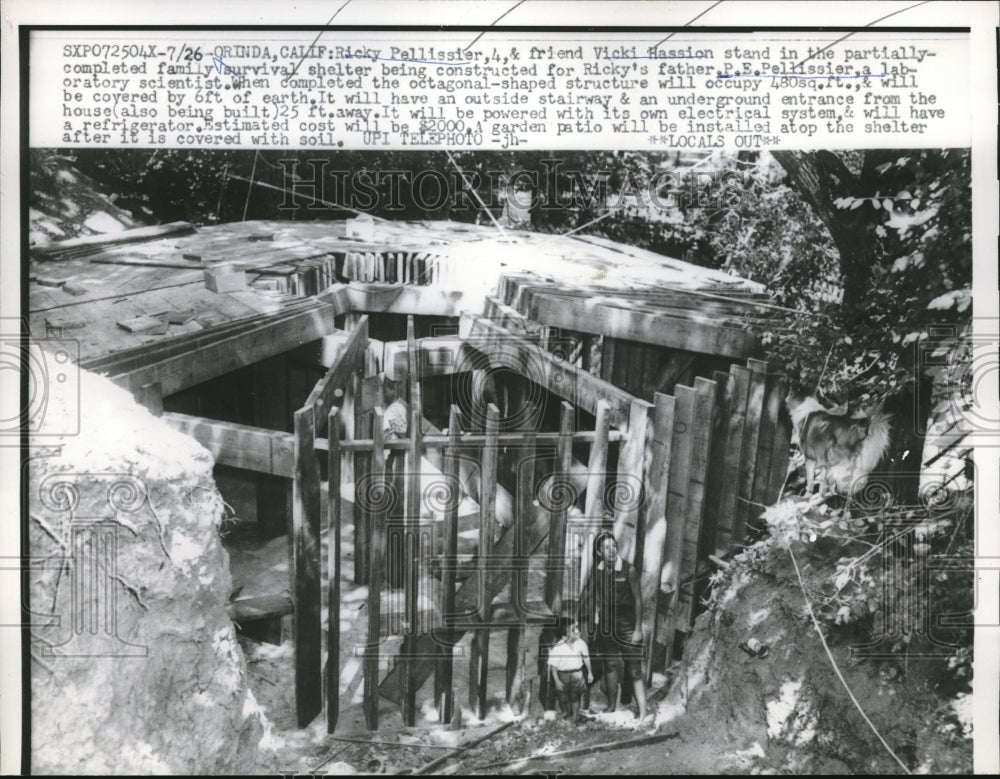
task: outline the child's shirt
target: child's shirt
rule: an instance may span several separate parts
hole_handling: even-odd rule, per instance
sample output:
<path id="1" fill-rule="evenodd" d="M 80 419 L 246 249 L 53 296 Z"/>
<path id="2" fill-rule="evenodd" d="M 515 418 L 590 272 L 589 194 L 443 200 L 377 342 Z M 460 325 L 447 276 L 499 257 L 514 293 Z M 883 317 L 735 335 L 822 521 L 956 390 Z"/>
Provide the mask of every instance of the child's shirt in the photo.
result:
<path id="1" fill-rule="evenodd" d="M 584 667 L 585 660 L 589 660 L 589 652 L 586 642 L 580 637 L 567 637 L 554 644 L 549 652 L 548 665 L 558 671 L 577 671 Z"/>

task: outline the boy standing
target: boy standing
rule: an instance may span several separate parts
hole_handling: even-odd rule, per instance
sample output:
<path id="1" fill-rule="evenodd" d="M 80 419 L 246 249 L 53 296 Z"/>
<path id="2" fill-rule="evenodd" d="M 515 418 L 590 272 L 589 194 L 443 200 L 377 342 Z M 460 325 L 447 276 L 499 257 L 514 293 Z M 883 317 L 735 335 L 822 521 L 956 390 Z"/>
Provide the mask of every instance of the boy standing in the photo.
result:
<path id="1" fill-rule="evenodd" d="M 567 618 L 560 618 L 558 631 L 561 639 L 549 650 L 548 669 L 558 698 L 565 716 L 569 719 L 576 719 L 581 698 L 587 686 L 593 679 L 589 653 L 586 642 L 580 637 L 578 621 Z"/>

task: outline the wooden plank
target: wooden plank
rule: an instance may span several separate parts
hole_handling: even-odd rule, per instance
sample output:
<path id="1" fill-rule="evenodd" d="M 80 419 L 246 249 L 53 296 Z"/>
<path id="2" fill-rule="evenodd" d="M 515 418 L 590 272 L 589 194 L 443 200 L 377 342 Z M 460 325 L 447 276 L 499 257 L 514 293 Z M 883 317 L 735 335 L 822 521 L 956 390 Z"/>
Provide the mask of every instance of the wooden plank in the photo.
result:
<path id="1" fill-rule="evenodd" d="M 777 393 L 780 405 L 777 417 L 769 471 L 770 475 L 770 482 L 767 501 L 769 504 L 777 501 L 783 490 L 787 474 L 790 444 L 792 432 L 792 423 L 785 404 L 788 388 L 787 379 L 783 376 L 778 379 Z"/>
<path id="2" fill-rule="evenodd" d="M 602 355 L 600 371 L 600 375 L 603 380 L 611 383 L 614 375 L 616 350 L 617 343 L 616 339 L 606 334 L 597 333 L 602 336 Z"/>
<path id="3" fill-rule="evenodd" d="M 321 635 L 320 550 L 320 514 L 319 467 L 313 444 L 315 431 L 312 409 L 304 408 L 294 413 L 294 458 L 293 503 L 295 606 L 294 630 L 295 638 L 295 687 L 297 722 L 299 727 L 306 727 L 322 709 Z"/>
<path id="4" fill-rule="evenodd" d="M 777 374 L 766 373 L 765 392 L 760 421 L 754 479 L 751 494 L 751 503 L 748 508 L 747 521 L 747 529 L 754 540 L 758 537 L 763 528 L 760 516 L 772 498 L 770 491 L 771 475 L 770 471 L 778 417 L 784 397 L 783 385 L 779 387 Z M 766 362 L 763 369 L 767 371 Z"/>
<path id="5" fill-rule="evenodd" d="M 654 397 L 653 429 L 650 462 L 647 474 L 648 491 L 645 502 L 644 541 L 642 546 L 641 593 L 643 607 L 642 622 L 647 641 L 653 643 L 657 634 L 657 607 L 667 527 L 666 511 L 675 409 L 675 397 L 657 393 Z M 651 661 L 647 668 L 647 683 L 652 677 L 653 665 Z"/>
<path id="6" fill-rule="evenodd" d="M 284 352 L 304 342 L 318 339 L 335 331 L 334 318 L 342 312 L 334 304 L 302 312 L 292 317 L 278 317 L 252 330 L 203 345 L 195 353 L 185 352 L 171 356 L 161 361 L 113 376 L 112 381 L 130 390 L 158 381 L 165 396 Z"/>
<path id="7" fill-rule="evenodd" d="M 327 529 L 328 551 L 327 557 L 328 593 L 327 653 L 326 682 L 327 734 L 334 734 L 339 718 L 340 701 L 339 697 L 340 659 L 341 569 L 342 565 L 341 546 L 341 502 L 340 498 L 341 474 L 341 454 L 339 449 L 340 429 L 339 409 L 335 407 L 329 413 L 327 426 L 329 442 L 328 457 L 328 498 Z"/>
<path id="8" fill-rule="evenodd" d="M 705 486 L 705 496 L 702 529 L 699 540 L 698 560 L 704 560 L 717 553 L 717 534 L 721 501 L 724 485 L 729 423 L 735 389 L 735 378 L 733 374 L 716 370 L 713 375 L 717 387 L 707 479 Z"/>
<path id="9" fill-rule="evenodd" d="M 665 667 L 672 661 L 679 602 L 680 573 L 683 555 L 684 530 L 693 438 L 695 395 L 693 388 L 679 385 L 675 388 L 676 394 L 673 435 L 671 446 L 669 481 L 666 512 L 667 526 L 664 542 L 663 565 L 660 581 L 660 589 L 666 596 L 662 619 L 657 620 L 657 642 L 663 646 L 665 654 Z"/>
<path id="10" fill-rule="evenodd" d="M 77 256 L 120 245 L 158 240 L 171 236 L 179 236 L 194 233 L 196 228 L 190 223 L 183 220 L 159 225 L 147 226 L 126 230 L 116 233 L 83 236 L 32 247 L 32 255 L 42 257 L 57 257 L 72 254 Z"/>
<path id="11" fill-rule="evenodd" d="M 481 457 L 480 530 L 477 562 L 478 618 L 484 623 L 488 623 L 491 598 L 488 582 L 494 547 L 496 490 L 497 486 L 499 410 L 494 403 L 487 405 L 486 427 L 487 441 L 483 446 Z M 485 716 L 488 689 L 489 641 L 489 627 L 475 630 L 470 669 L 470 704 L 481 720 Z"/>
<path id="12" fill-rule="evenodd" d="M 601 379 L 556 358 L 539 347 L 482 318 L 463 314 L 460 324 L 460 338 L 473 348 L 489 357 L 491 363 L 510 367 L 512 359 L 523 368 L 523 375 L 559 397 L 595 415 L 598 402 L 604 399 L 609 404 L 609 422 L 614 428 L 623 429 L 627 426 L 631 405 L 636 399 L 628 393 Z M 471 365 L 482 361 L 459 357 L 458 365 Z"/>
<path id="13" fill-rule="evenodd" d="M 170 426 L 193 437 L 213 454 L 218 464 L 291 479 L 295 473 L 293 454 L 294 435 L 277 431 L 233 423 L 217 421 L 175 412 L 164 412 L 161 418 Z"/>
<path id="14" fill-rule="evenodd" d="M 717 385 L 714 381 L 699 377 L 695 381 L 695 401 L 688 489 L 685 516 L 684 537 L 680 577 L 681 582 L 694 581 L 698 562 L 698 547 L 704 510 L 705 484 L 708 477 L 709 460 Z M 690 626 L 694 603 L 693 587 L 689 584 L 680 588 L 677 624 L 678 630 L 687 631 Z"/>
<path id="15" fill-rule="evenodd" d="M 758 348 L 757 339 L 747 330 L 718 324 L 701 315 L 674 310 L 669 312 L 655 313 L 588 301 L 538 294 L 533 297 L 531 311 L 527 312 L 532 319 L 543 325 L 549 324 L 618 339 L 740 359 L 746 358 Z"/>
<path id="16" fill-rule="evenodd" d="M 527 534 L 534 517 L 534 509 L 536 473 L 538 467 L 537 452 L 534 434 L 526 429 L 522 443 L 517 451 L 515 496 L 517 508 L 513 530 L 514 536 L 514 563 L 511 575 L 511 601 L 520 624 L 508 630 L 506 666 L 506 700 L 516 714 L 520 714 L 524 701 L 525 654 L 521 647 L 528 600 L 527 575 L 528 563 Z M 535 418 L 535 404 L 527 403 L 524 427 L 530 426 Z"/>
<path id="17" fill-rule="evenodd" d="M 650 406 L 644 402 L 635 402 L 630 409 L 628 427 L 628 436 L 619 448 L 615 488 L 611 491 L 614 505 L 609 507 L 614 513 L 614 533 L 623 556 L 641 568 L 644 528 L 642 524 L 643 517 L 640 510 L 644 497 L 643 464 L 649 432 Z"/>
<path id="18" fill-rule="evenodd" d="M 733 378 L 733 390 L 729 408 L 729 418 L 726 425 L 725 454 L 717 518 L 716 545 L 716 553 L 728 551 L 734 542 L 734 535 L 742 458 L 743 442 L 746 432 L 746 410 L 750 387 L 750 371 L 741 366 L 732 365 L 729 372 Z"/>
<path id="19" fill-rule="evenodd" d="M 598 401 L 595 423 L 595 439 L 591 446 L 588 464 L 588 476 L 584 501 L 584 516 L 589 523 L 588 544 L 596 534 L 596 529 L 604 524 L 604 496 L 606 485 L 608 445 L 606 435 L 608 424 L 608 405 L 603 401 Z M 582 587 L 588 575 L 591 557 L 588 553 L 581 557 L 579 585 Z"/>
<path id="20" fill-rule="evenodd" d="M 313 409 L 317 428 L 325 421 L 330 408 L 336 403 L 342 400 L 345 388 L 354 372 L 361 366 L 368 344 L 368 316 L 363 316 L 340 348 L 335 360 L 326 373 L 314 386 L 304 405 Z"/>
<path id="21" fill-rule="evenodd" d="M 450 408 L 448 433 L 449 443 L 445 451 L 443 474 L 449 491 L 444 519 L 445 541 L 442 561 L 441 614 L 445 626 L 437 636 L 441 656 L 436 667 L 435 680 L 435 704 L 438 708 L 440 723 L 450 723 L 453 713 L 454 700 L 453 677 L 453 654 L 454 636 L 449 626 L 455 612 L 455 597 L 458 525 L 458 507 L 461 496 L 459 484 L 460 472 L 459 454 L 460 418 L 460 408 L 453 403 Z"/>
<path id="22" fill-rule="evenodd" d="M 385 521 L 386 507 L 376 494 L 378 490 L 386 490 L 386 465 L 383 444 L 383 408 L 377 407 L 373 412 L 373 438 L 374 444 L 366 474 L 371 486 L 371 536 L 369 548 L 368 607 L 368 632 L 364 663 L 364 682 L 363 703 L 366 725 L 369 730 L 376 730 L 378 726 L 378 685 L 379 655 L 381 636 L 381 591 L 384 574 Z"/>
<path id="23" fill-rule="evenodd" d="M 756 466 L 758 444 L 760 431 L 760 424 L 766 387 L 766 364 L 756 360 L 748 360 L 748 366 L 750 373 L 750 385 L 746 409 L 745 430 L 741 455 L 741 468 L 739 482 L 739 491 L 734 518 L 732 542 L 736 544 L 742 543 L 744 539 L 747 519 L 751 514 L 751 504 Z"/>
<path id="24" fill-rule="evenodd" d="M 604 499 L 607 471 L 608 444 L 607 437 L 609 421 L 609 406 L 605 400 L 597 403 L 595 426 L 595 438 L 591 447 L 588 465 L 588 478 L 584 516 L 598 523 L 603 520 Z"/>
<path id="25" fill-rule="evenodd" d="M 557 444 L 555 481 L 550 488 L 549 496 L 552 507 L 550 522 L 545 589 L 545 601 L 554 614 L 559 615 L 561 611 L 565 572 L 567 519 L 572 495 L 574 491 L 569 476 L 572 460 L 573 429 L 575 416 L 575 411 L 572 405 L 564 401 L 561 403 L 559 440 Z"/>
<path id="26" fill-rule="evenodd" d="M 416 688 L 413 667 L 415 656 L 414 637 L 417 631 L 419 588 L 419 575 L 417 560 L 420 532 L 421 497 L 420 490 L 421 452 L 420 441 L 422 429 L 423 412 L 421 386 L 418 380 L 415 329 L 413 316 L 407 316 L 407 352 L 408 358 L 409 408 L 410 416 L 408 425 L 410 445 L 406 458 L 406 484 L 403 551 L 404 555 L 404 591 L 406 623 L 401 654 L 403 689 L 402 713 L 404 725 L 411 726 L 416 725 Z"/>
<path id="27" fill-rule="evenodd" d="M 354 584 L 362 585 L 368 583 L 368 565 L 370 561 L 370 550 L 371 514 L 368 510 L 368 502 L 358 499 L 357 490 L 362 478 L 369 472 L 371 455 L 374 445 L 372 447 L 354 450 L 353 459 L 354 482 L 356 494 L 353 502 L 354 550 Z M 366 413 L 362 401 L 363 371 L 355 371 L 352 377 L 352 393 L 354 400 L 354 440 L 369 438 L 372 434 L 371 414 Z"/>

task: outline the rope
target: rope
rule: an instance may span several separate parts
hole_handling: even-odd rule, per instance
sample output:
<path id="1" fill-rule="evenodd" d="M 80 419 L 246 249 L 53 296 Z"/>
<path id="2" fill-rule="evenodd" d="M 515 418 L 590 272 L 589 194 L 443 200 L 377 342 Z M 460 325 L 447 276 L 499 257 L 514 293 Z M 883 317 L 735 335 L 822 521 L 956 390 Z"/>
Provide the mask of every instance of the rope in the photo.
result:
<path id="1" fill-rule="evenodd" d="M 814 626 L 835 673 L 846 691 L 850 699 L 872 731 L 886 750 L 899 765 L 907 775 L 912 773 L 902 760 L 895 753 L 866 714 L 849 687 L 836 662 L 826 641 L 819 623 L 813 611 L 812 605 L 806 591 L 803 579 L 795 556 L 790 547 L 788 550 L 794 566 L 799 585 L 806 603 L 807 610 L 813 622 Z"/>

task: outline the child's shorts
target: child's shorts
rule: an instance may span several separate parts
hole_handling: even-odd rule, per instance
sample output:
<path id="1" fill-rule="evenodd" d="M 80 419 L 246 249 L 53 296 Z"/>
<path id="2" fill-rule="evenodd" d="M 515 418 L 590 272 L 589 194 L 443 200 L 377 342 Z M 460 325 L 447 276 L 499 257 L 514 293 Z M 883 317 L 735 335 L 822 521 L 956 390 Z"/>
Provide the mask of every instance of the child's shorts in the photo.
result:
<path id="1" fill-rule="evenodd" d="M 561 703 L 566 703 L 573 700 L 578 700 L 586 688 L 584 669 L 583 668 L 572 671 L 567 671 L 557 670 L 556 672 L 563 685 L 563 690 L 557 690 L 557 695 Z"/>

